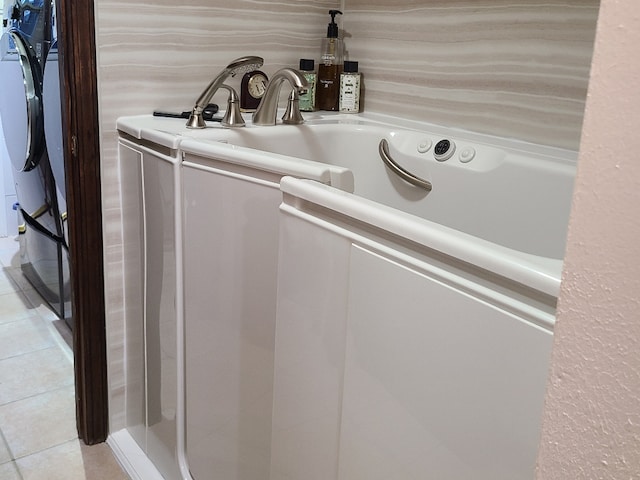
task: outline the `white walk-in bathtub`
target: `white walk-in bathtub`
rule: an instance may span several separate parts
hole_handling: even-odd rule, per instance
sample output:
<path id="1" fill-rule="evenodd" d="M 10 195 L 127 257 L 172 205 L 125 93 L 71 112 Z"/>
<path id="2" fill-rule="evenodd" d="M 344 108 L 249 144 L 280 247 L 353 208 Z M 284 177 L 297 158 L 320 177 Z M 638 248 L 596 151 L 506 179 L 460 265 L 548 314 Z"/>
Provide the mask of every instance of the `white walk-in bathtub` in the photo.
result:
<path id="1" fill-rule="evenodd" d="M 570 153 L 450 132 L 433 134 L 370 124 L 303 126 L 291 144 L 276 137 L 247 140 L 247 145 L 340 165 L 354 172 L 352 193 L 319 182 L 288 177 L 281 180 L 280 223 L 271 457 L 271 480 L 306 479 L 525 479 L 533 478 L 555 311 L 575 169 L 575 156 Z M 407 183 L 381 161 L 380 141 L 385 139 L 385 153 L 411 174 L 430 183 L 431 189 Z M 449 160 L 435 160 L 434 148 L 445 138 L 457 146 Z"/>
<path id="2" fill-rule="evenodd" d="M 198 479 L 215 469 L 239 480 L 425 479 L 526 479 L 533 474 L 575 168 L 575 153 L 378 116 L 309 114 L 304 125 L 192 131 L 170 119 L 139 118 L 118 123 L 125 137 L 173 153 L 182 162 L 177 181 L 177 235 L 184 241 L 176 247 L 177 261 L 185 273 L 176 286 L 179 304 L 184 300 L 184 319 L 178 310 L 178 371 L 184 370 L 187 378 L 178 382 L 178 398 L 187 398 L 177 424 L 183 469 Z"/>

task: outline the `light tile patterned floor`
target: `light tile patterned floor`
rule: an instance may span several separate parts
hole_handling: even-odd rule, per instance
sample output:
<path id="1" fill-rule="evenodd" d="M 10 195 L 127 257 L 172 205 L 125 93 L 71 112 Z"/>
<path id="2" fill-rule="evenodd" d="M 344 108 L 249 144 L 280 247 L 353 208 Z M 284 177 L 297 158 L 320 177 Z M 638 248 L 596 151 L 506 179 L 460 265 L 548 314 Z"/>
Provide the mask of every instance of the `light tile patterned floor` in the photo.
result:
<path id="1" fill-rule="evenodd" d="M 73 355 L 70 347 L 71 334 L 65 323 L 56 317 L 22 275 L 19 264 L 19 245 L 16 237 L 0 238 L 0 480 L 123 480 L 129 478 L 118 465 L 107 445 L 86 446 L 76 437 L 73 368 Z"/>

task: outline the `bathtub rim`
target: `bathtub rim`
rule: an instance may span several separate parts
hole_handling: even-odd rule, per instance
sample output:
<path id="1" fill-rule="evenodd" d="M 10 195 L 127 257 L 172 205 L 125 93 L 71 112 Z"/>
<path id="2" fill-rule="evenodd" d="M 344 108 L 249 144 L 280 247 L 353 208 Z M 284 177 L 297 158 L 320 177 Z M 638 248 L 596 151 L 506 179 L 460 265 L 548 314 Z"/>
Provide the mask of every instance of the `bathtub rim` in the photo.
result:
<path id="1" fill-rule="evenodd" d="M 419 219 L 413 215 L 315 181 L 286 176 L 281 179 L 280 188 L 284 196 L 283 203 L 298 209 L 300 201 L 317 205 L 372 226 L 376 228 L 407 239 L 412 242 L 492 273 L 554 298 L 559 296 L 561 275 L 563 264 L 561 259 L 545 258 L 514 250 L 424 219 Z"/>
<path id="2" fill-rule="evenodd" d="M 380 113 L 366 112 L 355 114 L 345 114 L 337 112 L 304 112 L 305 123 L 298 125 L 254 126 L 250 114 L 244 114 L 246 125 L 245 129 L 263 132 L 286 129 L 291 130 L 307 126 L 311 127 L 327 125 L 362 126 L 375 126 L 393 131 L 397 129 L 411 131 L 418 134 L 439 135 L 444 138 L 455 137 L 463 137 L 466 141 L 535 156 L 542 156 L 576 165 L 579 152 L 573 150 L 533 143 L 518 139 L 480 133 L 458 127 L 442 125 L 425 120 L 421 121 L 411 120 Z M 225 140 L 225 133 L 233 130 L 214 122 L 208 122 L 206 128 L 201 130 L 186 129 L 184 119 L 157 117 L 150 114 L 135 115 L 119 117 L 116 122 L 116 129 L 139 140 L 146 140 L 171 149 L 178 149 L 184 140 L 204 141 Z"/>

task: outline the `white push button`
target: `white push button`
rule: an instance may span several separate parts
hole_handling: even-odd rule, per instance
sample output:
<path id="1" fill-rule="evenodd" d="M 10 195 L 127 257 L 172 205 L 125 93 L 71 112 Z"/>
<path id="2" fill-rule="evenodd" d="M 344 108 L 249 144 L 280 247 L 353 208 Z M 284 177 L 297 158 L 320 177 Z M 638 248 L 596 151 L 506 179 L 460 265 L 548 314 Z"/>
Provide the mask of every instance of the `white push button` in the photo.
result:
<path id="1" fill-rule="evenodd" d="M 474 157 L 476 152 L 474 148 L 470 147 L 467 147 L 461 151 L 459 155 L 459 161 L 463 163 L 467 163 L 471 161 Z"/>
<path id="2" fill-rule="evenodd" d="M 426 139 L 419 143 L 417 147 L 417 151 L 420 153 L 425 153 L 429 151 L 432 145 L 432 141 L 430 139 Z"/>

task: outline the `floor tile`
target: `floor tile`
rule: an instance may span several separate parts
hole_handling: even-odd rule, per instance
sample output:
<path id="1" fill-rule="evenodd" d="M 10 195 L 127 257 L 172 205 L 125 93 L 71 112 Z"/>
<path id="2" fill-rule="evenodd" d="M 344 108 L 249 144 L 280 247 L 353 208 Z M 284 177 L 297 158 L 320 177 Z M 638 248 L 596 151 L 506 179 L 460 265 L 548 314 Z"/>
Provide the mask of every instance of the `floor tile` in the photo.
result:
<path id="1" fill-rule="evenodd" d="M 29 456 L 17 460 L 19 470 L 24 480 L 92 480 L 96 479 L 105 480 L 124 480 L 128 479 L 115 459 L 108 445 L 100 444 L 93 446 L 87 446 L 78 440 L 74 440 Z"/>
<path id="2" fill-rule="evenodd" d="M 9 272 L 9 270 L 2 267 L 0 267 L 0 295 L 8 293 L 13 293 L 16 289 L 16 285 L 13 280 Z"/>
<path id="3" fill-rule="evenodd" d="M 0 361 L 0 405 L 16 401 L 65 386 L 73 385 L 74 378 L 73 365 L 68 356 L 56 346 L 9 358 Z"/>
<path id="4" fill-rule="evenodd" d="M 10 267 L 11 266 L 16 267 L 20 265 L 19 246 L 18 236 L 12 236 L 10 237 L 6 237 L 0 238 L 0 264 L 6 267 Z"/>
<path id="5" fill-rule="evenodd" d="M 0 480 L 56 480 L 124 480 L 128 478 L 119 466 L 107 444 L 88 447 L 78 440 L 75 419 L 73 356 L 71 345 L 71 332 L 63 320 L 58 319 L 23 275 L 20 267 L 17 238 L 0 238 Z"/>
<path id="6" fill-rule="evenodd" d="M 50 326 L 43 319 L 38 316 L 34 316 L 9 323 L 0 324 L 0 360 L 46 348 L 52 347 L 55 343 L 50 330 Z"/>
<path id="7" fill-rule="evenodd" d="M 6 444 L 2 435 L 0 435 L 0 464 L 3 464 L 12 460 L 11 452 L 9 450 Z M 0 479 L 5 478 L 0 475 Z"/>
<path id="8" fill-rule="evenodd" d="M 37 315 L 37 311 L 33 307 L 27 296 L 19 291 L 15 291 L 2 294 L 0 294 L 0 324 L 12 322 Z"/>
<path id="9" fill-rule="evenodd" d="M 20 458 L 69 441 L 77 438 L 75 411 L 75 396 L 74 387 L 70 386 L 0 406 L 0 424 L 8 446 L 16 459 Z"/>
<path id="10" fill-rule="evenodd" d="M 32 289 L 33 287 L 24 275 L 20 266 L 14 267 L 8 267 L 4 266 L 3 270 L 17 285 L 20 290 Z"/>
<path id="11" fill-rule="evenodd" d="M 15 465 L 12 461 L 1 465 L 0 466 L 0 479 L 5 480 L 23 480 L 19 474 Z"/>

